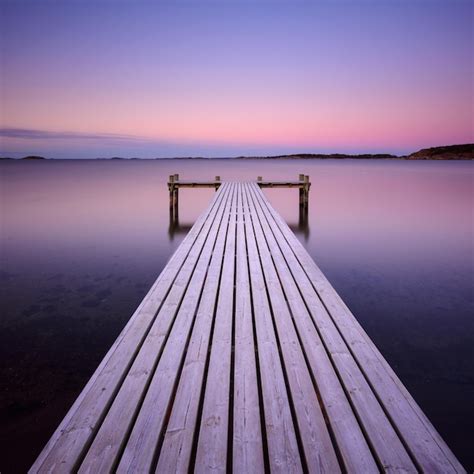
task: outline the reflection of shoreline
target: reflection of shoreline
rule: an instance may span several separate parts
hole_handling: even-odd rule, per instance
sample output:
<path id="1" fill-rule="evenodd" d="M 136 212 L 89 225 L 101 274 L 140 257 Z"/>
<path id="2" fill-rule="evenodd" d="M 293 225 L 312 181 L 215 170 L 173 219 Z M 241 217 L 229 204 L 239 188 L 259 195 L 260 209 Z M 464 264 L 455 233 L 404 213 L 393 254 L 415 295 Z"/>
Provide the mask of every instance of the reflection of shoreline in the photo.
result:
<path id="1" fill-rule="evenodd" d="M 170 218 L 169 222 L 168 235 L 170 241 L 174 240 L 175 235 L 179 235 L 186 234 L 190 231 L 194 223 L 185 223 L 181 224 L 179 221 L 179 215 L 174 218 L 172 213 L 170 213 Z M 310 235 L 310 230 L 308 216 L 305 212 L 300 210 L 298 223 L 289 223 L 288 225 L 291 230 L 296 234 L 300 234 L 304 236 L 305 241 L 307 241 Z"/>

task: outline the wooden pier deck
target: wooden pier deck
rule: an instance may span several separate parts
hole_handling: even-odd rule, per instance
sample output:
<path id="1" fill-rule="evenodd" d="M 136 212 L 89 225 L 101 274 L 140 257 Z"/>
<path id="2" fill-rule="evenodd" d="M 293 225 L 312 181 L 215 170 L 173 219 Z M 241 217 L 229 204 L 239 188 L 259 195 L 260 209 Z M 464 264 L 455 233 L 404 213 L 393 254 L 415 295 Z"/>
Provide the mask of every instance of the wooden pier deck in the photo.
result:
<path id="1" fill-rule="evenodd" d="M 268 202 L 257 183 L 222 182 L 206 212 L 195 223 L 38 458 L 29 472 L 191 472 L 320 472 L 333 473 L 412 472 L 445 473 L 465 471 L 290 229 Z"/>

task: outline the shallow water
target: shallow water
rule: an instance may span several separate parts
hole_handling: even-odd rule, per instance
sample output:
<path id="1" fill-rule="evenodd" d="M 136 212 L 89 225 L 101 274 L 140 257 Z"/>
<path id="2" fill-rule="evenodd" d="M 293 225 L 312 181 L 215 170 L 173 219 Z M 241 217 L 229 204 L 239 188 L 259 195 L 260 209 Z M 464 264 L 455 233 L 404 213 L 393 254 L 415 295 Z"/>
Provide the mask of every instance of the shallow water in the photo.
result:
<path id="1" fill-rule="evenodd" d="M 474 308 L 473 194 L 474 168 L 472 162 L 340 161 L 205 161 L 55 161 L 37 162 L 1 162 L 1 239 L 0 268 L 2 315 L 0 322 L 0 450 L 0 472 L 21 472 L 31 464 L 198 215 L 205 209 L 214 191 L 207 189 L 180 190 L 180 227 L 169 228 L 167 175 L 179 172 L 181 179 L 208 179 L 219 173 L 222 179 L 296 179 L 299 173 L 309 174 L 312 182 L 308 227 L 298 225 L 298 194 L 296 190 L 264 190 L 274 206 L 285 218 L 452 449 L 468 469 L 473 470 L 474 382 Z"/>

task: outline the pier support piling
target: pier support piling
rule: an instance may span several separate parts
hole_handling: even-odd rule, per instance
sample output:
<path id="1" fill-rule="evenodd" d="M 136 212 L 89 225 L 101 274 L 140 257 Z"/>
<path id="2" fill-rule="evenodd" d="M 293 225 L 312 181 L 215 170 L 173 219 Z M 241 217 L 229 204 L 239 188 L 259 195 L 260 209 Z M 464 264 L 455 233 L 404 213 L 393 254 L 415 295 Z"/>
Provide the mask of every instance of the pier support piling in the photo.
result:
<path id="1" fill-rule="evenodd" d="M 299 174 L 298 181 L 294 180 L 284 181 L 277 181 L 263 180 L 263 176 L 257 176 L 257 185 L 261 188 L 298 188 L 299 196 L 299 228 L 308 228 L 309 189 L 311 184 L 309 180 L 309 176 L 304 174 Z M 191 181 L 180 181 L 178 174 L 173 174 L 169 176 L 168 186 L 169 190 L 170 224 L 170 229 L 175 229 L 179 222 L 178 216 L 179 210 L 179 188 L 184 187 L 192 188 L 201 187 L 213 188 L 217 191 L 222 186 L 221 176 L 216 175 L 214 179 L 205 182 Z"/>
<path id="2" fill-rule="evenodd" d="M 170 222 L 178 220 L 179 188 L 179 174 L 169 175 L 168 189 L 169 187 L 169 202 Z"/>
<path id="3" fill-rule="evenodd" d="M 307 220 L 308 207 L 309 203 L 309 194 L 310 184 L 308 175 L 300 174 L 299 177 L 299 182 L 302 184 L 299 188 L 299 196 L 300 216 L 303 216 L 304 220 Z"/>
<path id="4" fill-rule="evenodd" d="M 174 195 L 174 175 L 170 175 L 169 178 L 168 186 L 169 192 L 169 207 L 170 217 L 172 217 L 174 212 L 173 213 Z"/>

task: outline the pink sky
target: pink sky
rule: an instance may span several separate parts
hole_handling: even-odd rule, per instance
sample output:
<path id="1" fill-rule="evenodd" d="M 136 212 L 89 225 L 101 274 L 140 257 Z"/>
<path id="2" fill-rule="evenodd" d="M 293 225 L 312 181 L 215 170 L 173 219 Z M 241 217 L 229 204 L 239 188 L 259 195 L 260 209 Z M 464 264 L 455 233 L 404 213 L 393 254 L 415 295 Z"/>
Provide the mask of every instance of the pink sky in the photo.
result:
<path id="1" fill-rule="evenodd" d="M 357 5 L 338 2 L 316 5 L 280 3 L 270 9 L 265 2 L 242 5 L 166 6 L 126 2 L 89 5 L 17 2 L 7 3 L 2 14 L 3 39 L 1 79 L 0 153 L 17 155 L 39 153 L 54 157 L 141 156 L 146 157 L 191 155 L 222 156 L 295 152 L 381 152 L 406 153 L 424 147 L 473 141 L 472 5 L 465 1 L 446 2 L 361 2 Z"/>

